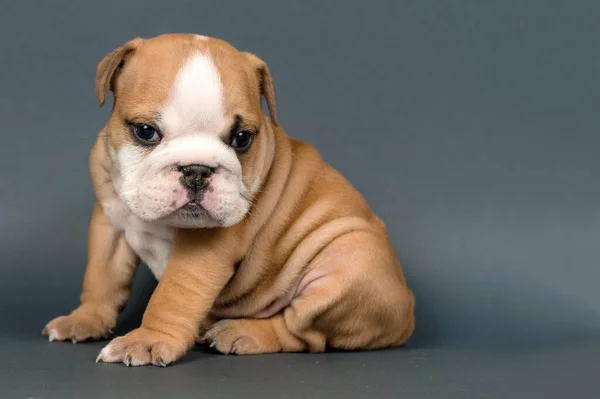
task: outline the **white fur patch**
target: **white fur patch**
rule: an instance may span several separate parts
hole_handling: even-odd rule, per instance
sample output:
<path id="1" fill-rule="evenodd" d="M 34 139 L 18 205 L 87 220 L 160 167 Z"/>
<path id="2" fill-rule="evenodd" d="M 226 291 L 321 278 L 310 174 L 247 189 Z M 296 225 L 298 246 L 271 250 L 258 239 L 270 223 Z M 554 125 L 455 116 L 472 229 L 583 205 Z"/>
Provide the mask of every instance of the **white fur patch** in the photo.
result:
<path id="1" fill-rule="evenodd" d="M 192 134 L 179 137 L 157 147 L 144 161 L 148 163 L 148 167 L 150 167 L 156 171 L 170 165 L 177 165 L 200 164 L 216 168 L 223 168 L 237 177 L 241 177 L 242 172 L 240 163 L 233 149 L 223 143 L 220 138 L 206 134 Z"/>
<path id="2" fill-rule="evenodd" d="M 148 266 L 155 277 L 160 279 L 167 265 L 172 245 L 172 232 L 170 228 L 153 223 L 147 223 L 136 217 L 132 214 L 128 221 L 125 231 L 125 236 L 127 241 L 131 247 Z"/>
<path id="3" fill-rule="evenodd" d="M 167 226 L 156 223 L 146 222 L 141 219 L 132 213 L 125 204 L 118 200 L 114 200 L 109 203 L 103 204 L 104 211 L 114 228 L 120 231 L 124 231 L 126 241 L 133 250 L 149 268 L 156 278 L 160 279 L 167 265 L 172 245 L 172 230 Z"/>
<path id="4" fill-rule="evenodd" d="M 134 145 L 123 146 L 119 154 L 119 161 L 121 168 L 120 184 L 115 187 L 121 199 L 133 213 L 146 222 L 159 222 L 179 227 L 201 227 L 228 226 L 241 220 L 249 208 L 249 193 L 242 181 L 242 169 L 234 151 L 214 136 L 199 134 L 179 137 L 167 143 L 160 144 L 150 154 L 146 154 Z M 181 173 L 177 170 L 178 165 L 200 164 L 212 167 L 216 170 L 211 177 L 209 186 L 204 192 L 201 204 L 208 214 L 192 218 L 185 214 L 177 214 L 177 210 L 189 201 L 188 193 L 181 183 Z"/>
<path id="5" fill-rule="evenodd" d="M 193 133 L 199 133 L 220 134 L 232 122 L 226 120 L 224 114 L 222 82 L 218 71 L 209 55 L 198 52 L 188 60 L 176 77 L 169 102 L 161 114 L 162 127 L 166 136 L 171 137 Z"/>

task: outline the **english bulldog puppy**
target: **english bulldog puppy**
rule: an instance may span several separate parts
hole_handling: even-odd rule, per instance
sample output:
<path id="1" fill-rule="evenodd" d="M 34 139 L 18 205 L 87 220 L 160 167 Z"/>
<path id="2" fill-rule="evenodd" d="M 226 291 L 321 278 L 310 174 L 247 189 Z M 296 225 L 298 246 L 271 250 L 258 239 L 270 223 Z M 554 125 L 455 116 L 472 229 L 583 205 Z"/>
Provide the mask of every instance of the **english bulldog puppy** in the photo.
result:
<path id="1" fill-rule="evenodd" d="M 316 148 L 288 136 L 277 120 L 274 83 L 267 64 L 251 53 L 240 51 L 223 40 L 191 34 L 167 34 L 149 39 L 136 38 L 109 53 L 97 66 L 96 93 L 102 106 L 110 89 L 115 99 L 110 117 L 91 150 L 89 165 L 96 199 L 89 228 L 88 260 L 78 309 L 49 322 L 43 331 L 51 341 L 81 341 L 107 338 L 128 298 L 133 275 L 141 259 L 159 281 L 138 329 L 112 340 L 101 351 L 96 361 L 121 362 L 128 366 L 167 365 L 183 357 L 195 342 L 204 342 L 223 354 L 255 354 L 335 350 L 366 350 L 399 346 L 406 342 L 414 330 L 414 297 L 407 284 L 383 222 L 375 215 L 359 192 L 320 156 Z M 270 116 L 263 114 L 261 101 L 265 97 Z"/>

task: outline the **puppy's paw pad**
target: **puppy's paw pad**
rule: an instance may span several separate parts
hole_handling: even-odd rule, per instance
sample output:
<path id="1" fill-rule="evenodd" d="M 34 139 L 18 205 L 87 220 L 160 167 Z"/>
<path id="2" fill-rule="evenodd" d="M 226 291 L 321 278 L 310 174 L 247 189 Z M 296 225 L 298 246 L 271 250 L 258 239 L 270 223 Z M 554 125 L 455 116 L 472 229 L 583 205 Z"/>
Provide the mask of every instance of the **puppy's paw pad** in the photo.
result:
<path id="1" fill-rule="evenodd" d="M 210 327 L 203 337 L 206 342 L 208 342 L 210 347 L 224 354 L 232 354 L 243 355 L 263 353 L 263 351 L 258 343 L 256 338 L 246 333 L 243 324 L 244 322 L 240 320 L 222 320 Z"/>

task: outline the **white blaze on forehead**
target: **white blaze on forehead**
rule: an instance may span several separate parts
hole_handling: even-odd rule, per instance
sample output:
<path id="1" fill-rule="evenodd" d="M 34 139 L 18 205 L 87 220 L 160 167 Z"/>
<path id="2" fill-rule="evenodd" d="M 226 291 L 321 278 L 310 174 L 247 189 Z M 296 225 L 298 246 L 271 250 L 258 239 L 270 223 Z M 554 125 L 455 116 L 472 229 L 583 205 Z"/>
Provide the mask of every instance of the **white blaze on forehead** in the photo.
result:
<path id="1" fill-rule="evenodd" d="M 219 73 L 209 54 L 198 51 L 190 57 L 179 72 L 175 80 L 168 103 L 162 113 L 162 123 L 167 138 L 192 133 L 211 133 L 218 134 L 228 126 L 224 115 L 223 94 L 223 87 Z"/>

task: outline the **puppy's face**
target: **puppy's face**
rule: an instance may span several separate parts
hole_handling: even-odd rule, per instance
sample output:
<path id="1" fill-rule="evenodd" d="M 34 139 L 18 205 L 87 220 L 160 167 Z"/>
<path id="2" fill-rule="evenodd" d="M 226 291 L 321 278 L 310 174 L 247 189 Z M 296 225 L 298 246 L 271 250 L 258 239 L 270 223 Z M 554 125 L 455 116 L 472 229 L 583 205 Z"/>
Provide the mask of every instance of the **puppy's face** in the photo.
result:
<path id="1" fill-rule="evenodd" d="M 268 127 L 260 104 L 266 78 L 270 82 L 267 66 L 253 55 L 240 52 L 223 41 L 192 35 L 165 35 L 152 39 L 129 42 L 130 49 L 117 49 L 122 53 L 109 55 L 97 69 L 101 87 L 104 69 L 108 69 L 108 79 L 115 96 L 115 103 L 107 129 L 108 151 L 114 166 L 113 181 L 115 191 L 134 214 L 147 221 L 155 221 L 181 228 L 228 227 L 242 220 L 249 211 L 254 194 L 260 187 L 268 150 Z"/>

